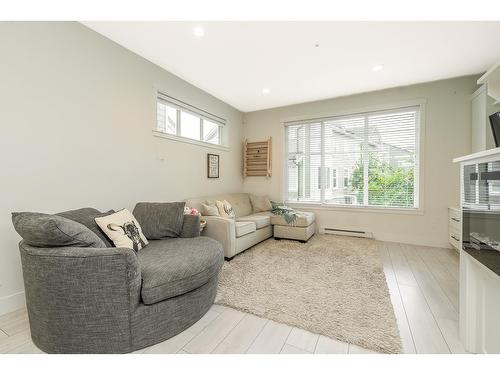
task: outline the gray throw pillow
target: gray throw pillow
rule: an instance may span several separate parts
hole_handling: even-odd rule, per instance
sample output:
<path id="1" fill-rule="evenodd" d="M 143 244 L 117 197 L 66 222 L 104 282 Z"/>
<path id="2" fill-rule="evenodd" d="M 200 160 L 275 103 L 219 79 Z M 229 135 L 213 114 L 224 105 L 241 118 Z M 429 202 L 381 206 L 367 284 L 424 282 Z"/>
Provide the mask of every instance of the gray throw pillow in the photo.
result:
<path id="1" fill-rule="evenodd" d="M 200 235 L 200 216 L 196 215 L 184 215 L 184 217 L 182 229 L 180 235 L 181 238 L 188 238 L 199 237 Z"/>
<path id="2" fill-rule="evenodd" d="M 181 233 L 183 225 L 185 202 L 151 203 L 153 202 L 138 202 L 133 211 L 134 216 L 141 226 L 144 236 L 149 240 L 159 239 L 167 237 L 179 237 Z"/>
<path id="3" fill-rule="evenodd" d="M 83 225 L 89 229 L 97 235 L 105 244 L 107 248 L 114 247 L 112 242 L 95 222 L 95 218 L 106 216 L 114 213 L 116 211 L 113 210 L 103 213 L 94 208 L 82 208 L 79 209 L 57 213 L 56 215 L 72 220 Z"/>
<path id="4" fill-rule="evenodd" d="M 72 220 L 60 216 L 40 213 L 24 212 L 12 213 L 12 221 L 16 230 L 26 243 L 33 246 L 42 247 L 55 247 L 70 246 L 83 247 L 106 248 L 105 243 L 92 231 L 83 225 Z"/>

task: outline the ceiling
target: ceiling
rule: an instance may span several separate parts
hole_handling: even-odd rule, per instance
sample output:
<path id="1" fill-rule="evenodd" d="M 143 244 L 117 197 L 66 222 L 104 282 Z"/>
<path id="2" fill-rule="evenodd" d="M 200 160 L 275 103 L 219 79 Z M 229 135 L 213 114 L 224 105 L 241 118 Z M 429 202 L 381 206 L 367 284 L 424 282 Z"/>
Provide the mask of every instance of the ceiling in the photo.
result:
<path id="1" fill-rule="evenodd" d="M 166 22 L 96 21 L 83 24 L 240 110 L 245 112 L 424 82 L 484 72 L 492 65 L 500 60 L 500 22 Z M 192 30 L 200 26 L 205 36 L 195 36 Z M 375 65 L 383 65 L 383 70 L 373 71 Z M 268 89 L 270 93 L 263 93 L 263 89 Z"/>

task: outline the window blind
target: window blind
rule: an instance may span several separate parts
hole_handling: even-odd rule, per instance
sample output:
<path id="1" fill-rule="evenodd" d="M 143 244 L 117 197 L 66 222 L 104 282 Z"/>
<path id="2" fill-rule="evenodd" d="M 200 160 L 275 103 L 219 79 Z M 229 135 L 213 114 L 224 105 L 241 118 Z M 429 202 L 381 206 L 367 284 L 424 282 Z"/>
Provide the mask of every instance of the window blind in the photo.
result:
<path id="1" fill-rule="evenodd" d="M 315 202 L 327 204 L 409 208 L 418 208 L 418 136 L 420 107 L 416 106 L 396 109 L 388 111 L 381 111 L 286 123 L 287 168 L 286 173 L 288 201 L 296 201 Z"/>

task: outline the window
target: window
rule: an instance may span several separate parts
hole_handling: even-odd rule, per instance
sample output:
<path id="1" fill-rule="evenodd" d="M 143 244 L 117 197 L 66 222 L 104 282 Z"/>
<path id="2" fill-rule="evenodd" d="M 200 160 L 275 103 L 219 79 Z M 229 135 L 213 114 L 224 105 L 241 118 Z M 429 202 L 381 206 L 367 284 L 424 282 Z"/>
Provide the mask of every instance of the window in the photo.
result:
<path id="1" fill-rule="evenodd" d="M 318 177 L 319 175 L 318 182 L 318 189 L 321 189 L 321 185 L 322 183 L 325 184 L 325 189 L 330 189 L 330 168 L 324 168 L 325 172 L 325 176 L 323 177 L 321 174 L 321 167 L 318 167 Z"/>
<path id="2" fill-rule="evenodd" d="M 346 168 L 344 168 L 343 173 L 343 186 L 345 187 L 349 187 L 349 170 Z"/>
<path id="3" fill-rule="evenodd" d="M 500 185 L 498 181 L 488 181 L 488 183 L 489 193 L 492 195 L 500 195 Z"/>
<path id="4" fill-rule="evenodd" d="M 201 118 L 181 110 L 180 133 L 181 136 L 184 137 L 197 140 L 200 140 L 200 130 Z"/>
<path id="5" fill-rule="evenodd" d="M 380 111 L 314 120 L 286 123 L 286 145 L 287 149 L 286 172 L 287 201 L 320 203 L 325 204 L 375 207 L 418 208 L 418 138 L 420 107 L 416 106 L 387 111 Z"/>
<path id="6" fill-rule="evenodd" d="M 176 109 L 165 104 L 159 102 L 157 108 L 157 130 L 165 133 L 172 134 L 176 134 L 177 122 L 177 111 Z"/>
<path id="7" fill-rule="evenodd" d="M 215 144 L 219 144 L 220 142 L 219 133 L 220 135 L 219 126 L 219 125 L 213 122 L 206 120 L 203 123 L 203 141 L 206 142 Z"/>
<path id="8" fill-rule="evenodd" d="M 159 93 L 157 103 L 157 125 L 156 129 L 158 132 L 202 142 L 218 145 L 222 145 L 222 134 L 225 120 L 209 113 L 191 106 Z"/>

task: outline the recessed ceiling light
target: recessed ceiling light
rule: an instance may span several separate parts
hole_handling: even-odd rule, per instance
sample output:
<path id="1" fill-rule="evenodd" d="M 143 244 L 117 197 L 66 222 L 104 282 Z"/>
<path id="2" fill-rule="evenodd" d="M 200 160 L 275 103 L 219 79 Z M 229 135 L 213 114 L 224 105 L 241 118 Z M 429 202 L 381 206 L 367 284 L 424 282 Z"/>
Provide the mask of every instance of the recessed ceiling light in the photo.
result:
<path id="1" fill-rule="evenodd" d="M 380 71 L 384 69 L 384 66 L 380 64 L 373 66 L 372 69 L 375 73 L 376 72 Z"/>
<path id="2" fill-rule="evenodd" d="M 204 28 L 200 26 L 195 26 L 192 31 L 194 36 L 199 37 L 203 37 L 205 33 Z"/>
<path id="3" fill-rule="evenodd" d="M 263 90 L 262 88 L 262 93 L 265 94 L 269 94 L 270 93 L 270 89 L 268 88 L 264 88 Z"/>

